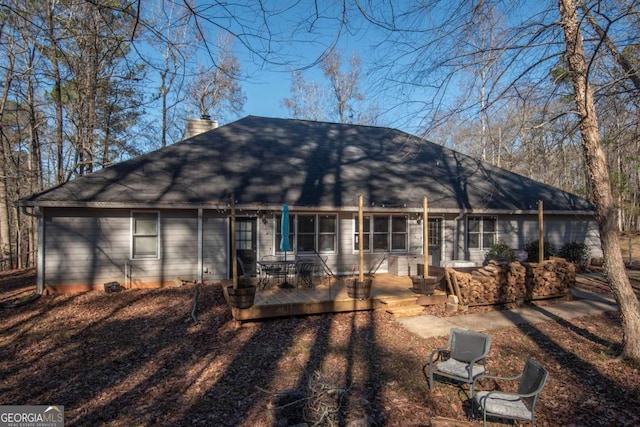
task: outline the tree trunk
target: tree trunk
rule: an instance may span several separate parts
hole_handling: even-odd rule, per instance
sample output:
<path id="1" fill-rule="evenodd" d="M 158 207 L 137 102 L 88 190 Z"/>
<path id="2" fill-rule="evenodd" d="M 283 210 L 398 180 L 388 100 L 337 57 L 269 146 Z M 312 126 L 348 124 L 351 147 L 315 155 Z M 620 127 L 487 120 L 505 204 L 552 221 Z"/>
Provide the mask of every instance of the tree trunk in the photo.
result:
<path id="1" fill-rule="evenodd" d="M 617 227 L 617 214 L 612 195 L 608 169 L 604 151 L 600 142 L 598 123 L 584 55 L 583 41 L 579 26 L 576 7 L 574 0 L 559 0 L 559 8 L 564 31 L 568 65 L 574 89 L 577 112 L 580 119 L 583 152 L 587 169 L 590 175 L 597 220 L 599 225 L 600 237 L 605 263 L 605 270 L 614 296 L 620 308 L 623 326 L 623 346 L 622 357 L 630 358 L 640 362 L 640 305 L 629 282 L 622 257 Z"/>
<path id="2" fill-rule="evenodd" d="M 5 78 L 3 82 L 3 91 L 0 100 L 0 259 L 4 258 L 8 255 L 11 259 L 11 240 L 9 222 L 9 213 L 8 206 L 10 202 L 7 197 L 7 177 L 10 175 L 8 171 L 9 164 L 6 161 L 6 152 L 8 144 L 5 137 L 5 133 L 2 127 L 2 120 L 4 116 L 5 108 L 13 78 L 13 56 L 6 59 L 9 63 L 5 72 Z"/>
<path id="3" fill-rule="evenodd" d="M 30 145 L 28 157 L 29 161 L 28 168 L 29 173 L 27 187 L 28 193 L 32 194 L 42 189 L 43 183 L 43 177 L 41 149 L 38 130 L 39 126 L 37 112 L 35 108 L 37 104 L 35 97 L 35 90 L 33 82 L 33 76 L 29 73 L 27 86 L 29 110 L 29 133 Z M 15 244 L 19 247 L 26 244 L 23 258 L 19 260 L 21 266 L 25 267 L 29 267 L 35 264 L 33 245 L 37 231 L 35 227 L 34 218 L 27 216 L 21 218 L 17 209 L 14 213 L 19 223 L 23 223 L 26 235 L 19 233 Z M 22 241 L 26 237 L 26 242 Z"/>
<path id="4" fill-rule="evenodd" d="M 64 134 L 63 129 L 64 125 L 63 118 L 62 85 L 62 81 L 60 73 L 58 55 L 58 46 L 55 32 L 54 13 L 55 4 L 52 2 L 47 8 L 47 15 L 49 36 L 49 40 L 53 47 L 49 60 L 50 59 L 52 65 L 54 82 L 53 95 L 56 117 L 55 139 L 56 153 L 56 184 L 60 184 L 66 181 L 64 166 Z"/>
<path id="5" fill-rule="evenodd" d="M 160 73 L 161 79 L 161 88 L 160 88 L 162 104 L 161 113 L 161 148 L 166 148 L 167 132 L 167 102 L 168 90 L 166 86 L 166 71 L 164 70 Z"/>

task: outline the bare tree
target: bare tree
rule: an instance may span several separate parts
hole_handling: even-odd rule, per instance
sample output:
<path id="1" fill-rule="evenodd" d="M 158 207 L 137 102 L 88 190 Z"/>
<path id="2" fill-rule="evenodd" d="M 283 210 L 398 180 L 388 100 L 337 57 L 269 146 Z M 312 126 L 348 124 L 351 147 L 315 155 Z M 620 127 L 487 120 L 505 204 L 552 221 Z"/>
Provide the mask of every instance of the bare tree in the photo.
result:
<path id="1" fill-rule="evenodd" d="M 11 26 L 3 22 L 0 28 L 0 36 L 5 43 L 0 44 L 5 59 L 4 66 L 0 69 L 2 72 L 2 91 L 0 95 L 0 246 L 0 257 L 11 256 L 11 245 L 9 221 L 9 205 L 10 201 L 8 197 L 8 166 L 7 155 L 10 145 L 9 137 L 7 128 L 9 124 L 7 119 L 8 113 L 8 99 L 11 87 L 16 77 L 16 68 L 17 42 L 12 31 Z"/>
<path id="2" fill-rule="evenodd" d="M 11 262 L 7 265 L 20 266 L 28 264 L 34 245 L 34 224 L 31 218 L 23 219 L 18 211 L 10 203 L 21 195 L 35 192 L 41 188 L 42 178 L 41 150 L 39 137 L 43 119 L 39 108 L 41 99 L 36 95 L 38 51 L 34 39 L 39 30 L 30 33 L 22 31 L 27 23 L 26 15 L 14 14 L 5 14 L 2 21 L 0 38 L 5 42 L 0 44 L 4 59 L 2 92 L 0 96 L 0 165 L 1 169 L 0 192 L 0 240 L 2 244 L 2 258 L 7 257 Z M 7 4 L 16 8 L 22 3 L 18 1 Z"/>
<path id="3" fill-rule="evenodd" d="M 188 96 L 188 101 L 193 104 L 201 116 L 213 116 L 217 118 L 223 118 L 226 112 L 237 114 L 242 112 L 246 98 L 239 83 L 239 79 L 241 71 L 240 65 L 236 56 L 233 52 L 233 39 L 227 35 L 218 35 L 217 40 L 218 57 L 213 66 L 207 69 L 200 66 L 196 78 L 187 84 Z"/>
<path id="4" fill-rule="evenodd" d="M 156 5 L 149 20 L 153 27 L 145 30 L 145 37 L 150 45 L 156 49 L 161 57 L 159 61 L 152 57 L 147 59 L 145 54 L 145 59 L 158 74 L 160 81 L 158 89 L 158 96 L 161 102 L 160 112 L 161 116 L 161 137 L 160 146 L 165 147 L 170 137 L 174 142 L 181 137 L 183 128 L 182 123 L 178 125 L 176 117 L 180 106 L 186 98 L 185 83 L 189 59 L 195 55 L 197 48 L 203 41 L 196 28 L 190 24 L 190 11 L 176 3 L 165 4 L 161 2 Z M 179 132 L 172 131 L 179 128 Z"/>
<path id="5" fill-rule="evenodd" d="M 335 51 L 331 51 L 320 61 L 319 66 L 328 82 L 328 87 L 324 87 L 316 81 L 306 82 L 301 70 L 292 71 L 291 97 L 283 99 L 282 103 L 292 114 L 294 118 L 300 118 L 312 120 L 326 120 L 335 117 L 339 123 L 370 123 L 374 121 L 372 115 L 368 115 L 366 109 L 361 103 L 365 99 L 359 89 L 361 77 L 361 60 L 355 52 L 349 62 L 349 70 L 345 72 L 341 71 L 342 63 L 342 55 Z"/>
<path id="6" fill-rule="evenodd" d="M 342 58 L 340 53 L 334 50 L 321 61 L 320 66 L 323 72 L 324 76 L 328 79 L 335 98 L 335 107 L 340 123 L 352 123 L 354 119 L 355 110 L 352 102 L 361 101 L 364 99 L 358 88 L 361 73 L 360 66 L 360 59 L 356 53 L 353 53 L 349 62 L 349 72 L 341 72 L 341 68 Z"/>
<path id="7" fill-rule="evenodd" d="M 614 296 L 619 305 L 623 323 L 623 349 L 621 356 L 640 361 L 640 305 L 627 276 L 621 253 L 617 227 L 617 212 L 612 195 L 608 167 L 605 154 L 600 141 L 600 135 L 593 94 L 587 62 L 584 51 L 583 40 L 575 0 L 558 0 L 562 26 L 564 31 L 568 66 L 574 89 L 576 110 L 579 117 L 585 161 L 590 174 L 594 199 L 606 269 Z"/>
<path id="8" fill-rule="evenodd" d="M 298 70 L 291 71 L 291 97 L 283 99 L 282 105 L 289 110 L 293 118 L 310 120 L 323 121 L 328 119 L 327 112 L 328 108 L 327 91 L 322 88 L 316 81 L 306 82 L 303 75 L 302 71 Z"/>
<path id="9" fill-rule="evenodd" d="M 504 30 L 503 44 L 489 48 L 501 52 L 501 72 L 487 93 L 484 109 L 510 95 L 525 100 L 547 91 L 548 99 L 555 98 L 554 88 L 548 84 L 547 77 L 552 67 L 565 57 L 573 91 L 570 95 L 577 110 L 563 112 L 577 114 L 585 165 L 589 175 L 590 189 L 595 206 L 608 278 L 623 317 L 624 334 L 622 355 L 640 361 L 640 312 L 637 299 L 625 274 L 616 227 L 617 212 L 611 193 L 609 170 L 601 140 L 592 85 L 595 79 L 596 64 L 606 60 L 599 47 L 607 43 L 597 31 L 590 33 L 590 56 L 588 57 L 582 39 L 586 27 L 581 27 L 574 0 L 559 0 L 557 6 L 539 4 L 537 8 L 526 13 L 520 23 Z M 477 63 L 477 56 L 456 46 L 469 44 L 463 36 L 465 30 L 476 24 L 478 5 L 472 2 L 459 3 L 452 8 L 449 2 L 425 1 L 412 10 L 387 9 L 385 14 L 379 9 L 386 4 L 369 11 L 362 9 L 364 15 L 370 22 L 387 31 L 389 44 L 399 47 L 386 64 L 389 70 L 388 79 L 395 86 L 399 80 L 408 87 L 431 88 L 434 96 L 424 113 L 440 110 L 447 101 L 448 85 L 456 83 L 458 74 Z M 613 2 L 598 2 L 598 13 L 610 23 L 623 22 L 623 17 L 632 10 Z M 497 7 L 517 8 L 519 3 L 490 2 Z M 627 43 L 638 42 L 637 32 L 626 39 Z M 605 89 L 610 82 L 602 80 L 598 89 Z M 545 115 L 540 126 L 555 118 Z M 629 78 L 635 75 L 625 68 L 624 73 Z M 621 50 L 607 45 L 611 52 Z M 413 59 L 408 64 L 407 56 Z M 559 26 L 557 16 L 561 17 Z M 613 16 L 607 17 L 609 11 Z"/>
<path id="10" fill-rule="evenodd" d="M 61 50 L 58 45 L 58 39 L 63 36 L 57 32 L 55 15 L 57 3 L 53 2 L 46 2 L 45 15 L 46 36 L 41 44 L 43 50 L 43 54 L 48 57 L 51 65 L 51 76 L 53 88 L 51 96 L 54 104 L 55 114 L 55 139 L 56 153 L 55 160 L 56 164 L 55 183 L 59 184 L 64 182 L 66 174 L 64 164 L 64 109 L 62 97 L 62 81 L 60 61 Z"/>

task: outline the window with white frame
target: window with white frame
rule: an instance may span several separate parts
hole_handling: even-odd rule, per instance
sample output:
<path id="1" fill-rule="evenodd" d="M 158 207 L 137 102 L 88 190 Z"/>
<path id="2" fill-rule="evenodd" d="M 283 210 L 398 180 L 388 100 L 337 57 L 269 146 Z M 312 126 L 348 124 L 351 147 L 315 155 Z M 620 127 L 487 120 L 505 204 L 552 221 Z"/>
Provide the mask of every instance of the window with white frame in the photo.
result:
<path id="1" fill-rule="evenodd" d="M 313 252 L 316 248 L 316 215 L 297 215 L 297 234 L 296 239 L 298 252 Z"/>
<path id="2" fill-rule="evenodd" d="M 374 216 L 372 220 L 373 225 L 372 229 L 373 229 L 372 235 L 373 241 L 373 252 L 388 252 L 390 247 L 389 240 L 389 216 Z"/>
<path id="3" fill-rule="evenodd" d="M 159 212 L 131 212 L 132 234 L 132 246 L 131 253 L 133 259 L 150 259 L 159 258 Z"/>
<path id="4" fill-rule="evenodd" d="M 363 218 L 363 243 L 364 251 L 372 252 L 406 252 L 408 247 L 408 224 L 406 216 L 402 215 L 376 215 L 372 217 L 368 216 Z M 358 250 L 358 217 L 354 218 L 354 250 Z"/>
<path id="5" fill-rule="evenodd" d="M 318 220 L 318 252 L 323 253 L 335 253 L 337 244 L 337 221 L 335 215 L 319 215 Z"/>
<path id="6" fill-rule="evenodd" d="M 399 251 L 406 252 L 407 250 L 408 235 L 407 226 L 407 220 L 406 216 L 403 215 L 399 216 L 391 216 L 391 251 Z"/>
<path id="7" fill-rule="evenodd" d="M 477 249 L 481 250 L 488 249 L 496 243 L 497 220 L 496 217 L 489 217 L 477 216 L 475 217 L 469 217 L 467 221 L 467 240 L 469 249 Z"/>
<path id="8" fill-rule="evenodd" d="M 290 241 L 296 243 L 296 251 L 299 253 L 309 252 L 330 253 L 335 253 L 337 249 L 337 216 L 325 214 L 321 215 L 309 214 L 303 215 L 290 215 Z M 278 216 L 276 227 L 276 247 L 278 247 L 281 237 L 281 216 Z M 294 217 L 297 225 L 294 233 Z"/>

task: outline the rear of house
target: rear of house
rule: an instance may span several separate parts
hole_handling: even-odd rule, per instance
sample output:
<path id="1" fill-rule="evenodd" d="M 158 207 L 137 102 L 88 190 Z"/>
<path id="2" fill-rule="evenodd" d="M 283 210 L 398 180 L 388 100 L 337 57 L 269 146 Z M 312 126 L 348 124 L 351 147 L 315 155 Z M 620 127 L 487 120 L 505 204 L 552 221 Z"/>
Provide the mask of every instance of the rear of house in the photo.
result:
<path id="1" fill-rule="evenodd" d="M 235 198 L 237 256 L 242 259 L 248 274 L 254 274 L 259 260 L 268 255 L 285 256 L 279 249 L 281 205 L 289 204 L 291 251 L 285 255 L 291 259 L 300 256 L 318 256 L 333 274 L 349 274 L 358 269 L 357 196 L 365 196 L 364 225 L 365 271 L 387 272 L 400 275 L 415 274 L 423 259 L 422 198 L 429 198 L 428 241 L 430 265 L 439 266 L 462 261 L 481 265 L 490 246 L 499 240 L 518 250 L 539 237 L 538 200 L 544 201 L 544 238 L 558 246 L 566 242 L 587 243 L 593 256 L 600 255 L 598 230 L 589 201 L 484 163 L 396 130 L 376 127 L 249 117 L 162 149 L 22 199 L 16 203 L 39 216 L 38 287 L 42 291 L 45 286 L 64 291 L 102 288 L 104 283 L 115 281 L 130 287 L 167 286 L 176 280 L 213 281 L 231 277 L 230 231 L 231 197 Z"/>

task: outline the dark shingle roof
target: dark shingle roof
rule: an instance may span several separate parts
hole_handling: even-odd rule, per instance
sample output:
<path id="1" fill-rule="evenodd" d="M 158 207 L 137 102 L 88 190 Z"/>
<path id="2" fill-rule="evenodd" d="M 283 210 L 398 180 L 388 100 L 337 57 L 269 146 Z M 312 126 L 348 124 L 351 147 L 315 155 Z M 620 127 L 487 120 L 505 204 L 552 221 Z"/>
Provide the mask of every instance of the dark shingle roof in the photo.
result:
<path id="1" fill-rule="evenodd" d="M 276 205 L 286 202 L 293 206 L 326 207 L 357 207 L 357 196 L 361 193 L 369 204 L 392 206 L 420 206 L 423 196 L 427 195 L 431 210 L 536 210 L 537 200 L 543 200 L 545 210 L 562 211 L 589 211 L 594 208 L 587 200 L 488 164 L 400 131 L 388 128 L 250 116 L 173 145 L 121 163 L 20 200 L 19 205 L 73 206 L 92 205 L 201 205 L 226 203 L 234 190 L 238 204 L 259 204 Z"/>

